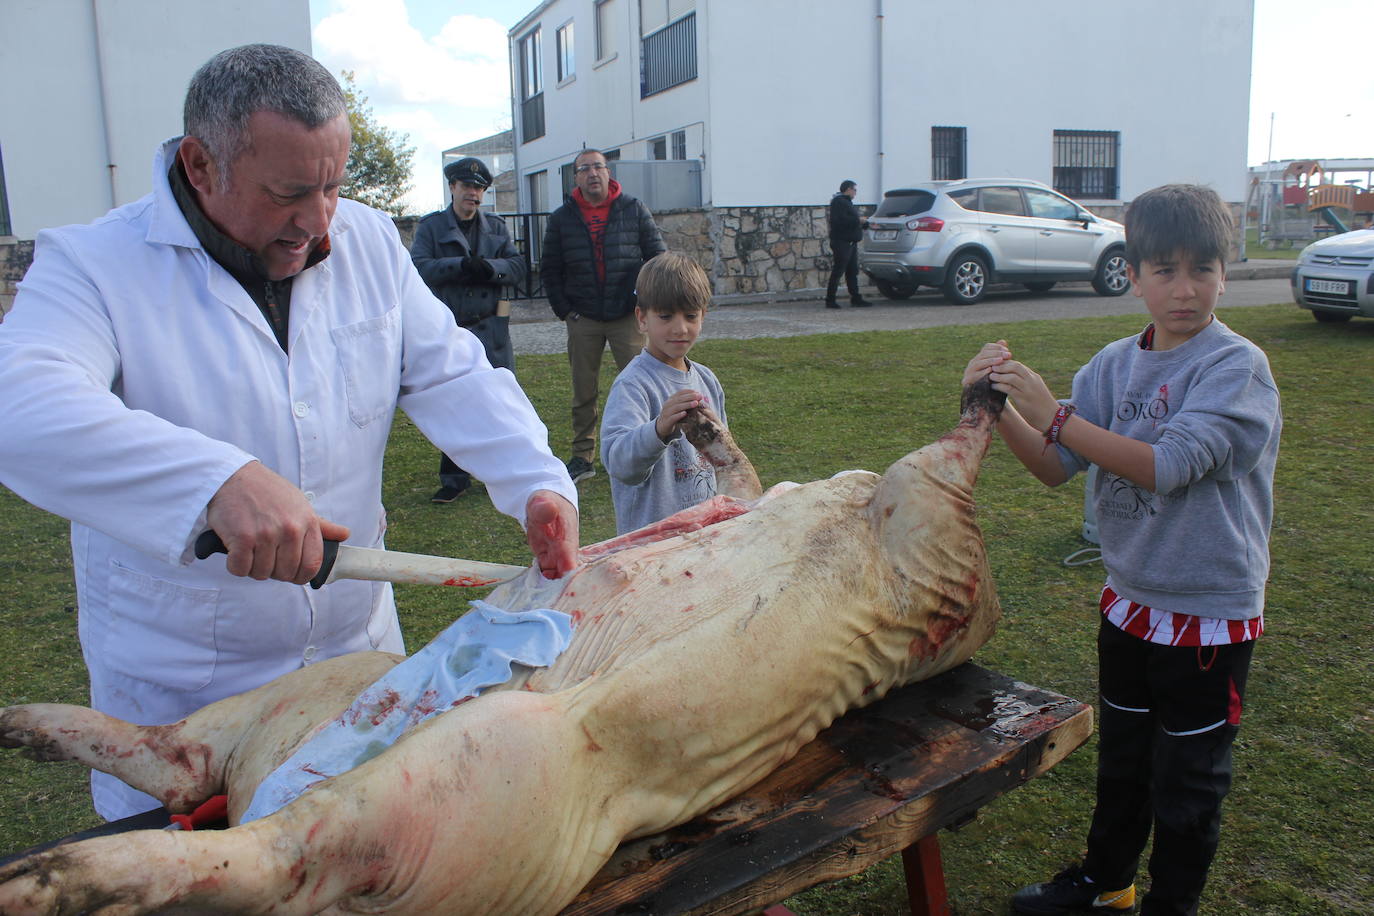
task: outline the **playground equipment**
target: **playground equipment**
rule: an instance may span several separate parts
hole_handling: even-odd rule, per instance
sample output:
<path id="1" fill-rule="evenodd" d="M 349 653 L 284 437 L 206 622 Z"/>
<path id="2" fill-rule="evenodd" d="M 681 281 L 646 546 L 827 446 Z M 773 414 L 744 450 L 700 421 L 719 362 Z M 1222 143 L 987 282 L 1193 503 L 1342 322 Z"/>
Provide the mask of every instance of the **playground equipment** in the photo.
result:
<path id="1" fill-rule="evenodd" d="M 1345 232 L 1362 225 L 1374 212 L 1374 160 L 1292 160 L 1283 165 L 1281 173 L 1276 168 L 1282 163 L 1268 163 L 1264 171 L 1253 170 L 1247 202 L 1247 210 L 1257 217 L 1258 239 L 1266 248 L 1291 247 L 1294 242 L 1306 243 L 1325 235 Z M 1333 181 L 1337 173 L 1365 172 L 1365 180 L 1355 179 L 1342 183 Z"/>

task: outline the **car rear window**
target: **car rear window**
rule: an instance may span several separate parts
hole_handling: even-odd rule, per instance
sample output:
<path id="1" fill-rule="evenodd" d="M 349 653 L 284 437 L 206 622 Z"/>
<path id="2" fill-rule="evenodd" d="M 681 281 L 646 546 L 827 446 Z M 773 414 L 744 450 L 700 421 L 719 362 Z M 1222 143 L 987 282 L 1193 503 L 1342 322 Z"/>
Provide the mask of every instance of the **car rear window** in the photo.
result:
<path id="1" fill-rule="evenodd" d="M 935 194 L 926 190 L 904 189 L 886 192 L 874 215 L 878 217 L 899 217 L 915 215 L 929 211 L 935 200 Z"/>

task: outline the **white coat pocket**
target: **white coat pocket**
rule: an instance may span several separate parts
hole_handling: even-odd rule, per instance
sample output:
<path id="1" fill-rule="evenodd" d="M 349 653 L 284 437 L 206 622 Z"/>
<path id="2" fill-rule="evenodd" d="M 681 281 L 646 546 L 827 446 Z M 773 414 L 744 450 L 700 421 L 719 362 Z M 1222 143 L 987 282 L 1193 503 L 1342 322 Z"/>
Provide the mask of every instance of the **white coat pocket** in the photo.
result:
<path id="1" fill-rule="evenodd" d="M 378 418 L 394 412 L 399 390 L 401 361 L 400 324 L 400 307 L 377 317 L 332 329 L 331 333 L 343 377 L 350 418 L 357 427 L 364 427 Z"/>
<path id="2" fill-rule="evenodd" d="M 194 587 L 159 578 L 112 561 L 108 580 L 110 619 L 103 656 L 111 670 L 126 677 L 187 691 L 202 689 L 213 679 L 217 660 L 216 629 L 219 589 Z"/>

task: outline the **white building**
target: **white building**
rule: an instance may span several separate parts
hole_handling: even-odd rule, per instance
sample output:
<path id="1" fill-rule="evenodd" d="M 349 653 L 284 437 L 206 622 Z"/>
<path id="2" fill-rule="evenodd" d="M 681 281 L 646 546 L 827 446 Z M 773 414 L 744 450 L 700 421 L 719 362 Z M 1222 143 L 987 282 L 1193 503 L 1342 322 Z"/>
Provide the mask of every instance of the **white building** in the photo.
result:
<path id="1" fill-rule="evenodd" d="M 971 0 L 945 4 L 901 0 L 546 0 L 509 32 L 521 210 L 547 210 L 560 204 L 566 166 L 581 147 L 598 147 L 623 160 L 682 159 L 700 162 L 702 206 L 712 208 L 822 205 L 846 177 L 858 182 L 860 203 L 877 201 L 882 190 L 936 177 L 1022 177 L 1044 181 L 1091 206 L 1119 204 L 1154 186 L 1179 181 L 1207 183 L 1232 203 L 1245 200 L 1253 0 L 1157 0 L 1147 5 L 1097 0 Z"/>
<path id="2" fill-rule="evenodd" d="M 40 228 L 93 220 L 112 208 L 136 200 L 151 189 L 152 156 L 158 143 L 181 132 L 184 94 L 193 71 L 220 50 L 252 42 L 275 43 L 311 52 L 309 0 L 235 0 L 223 4 L 182 0 L 0 0 L 0 33 L 5 39 L 0 61 L 0 235 L 32 240 Z"/>

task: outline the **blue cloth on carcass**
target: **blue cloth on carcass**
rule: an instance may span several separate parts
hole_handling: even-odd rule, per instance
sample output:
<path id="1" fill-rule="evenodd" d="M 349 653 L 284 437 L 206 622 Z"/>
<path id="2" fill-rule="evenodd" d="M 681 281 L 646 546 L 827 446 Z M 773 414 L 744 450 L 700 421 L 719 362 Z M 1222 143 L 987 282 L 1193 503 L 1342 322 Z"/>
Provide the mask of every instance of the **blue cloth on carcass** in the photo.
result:
<path id="1" fill-rule="evenodd" d="M 346 711 L 311 738 L 260 784 L 241 822 L 247 822 L 273 813 L 316 783 L 356 767 L 388 748 L 408 729 L 479 694 L 483 689 L 506 682 L 512 675 L 513 663 L 539 668 L 551 664 L 568 645 L 572 630 L 572 617 L 558 610 L 542 609 L 510 612 L 478 599 L 469 610 L 425 647 L 366 688 Z"/>

